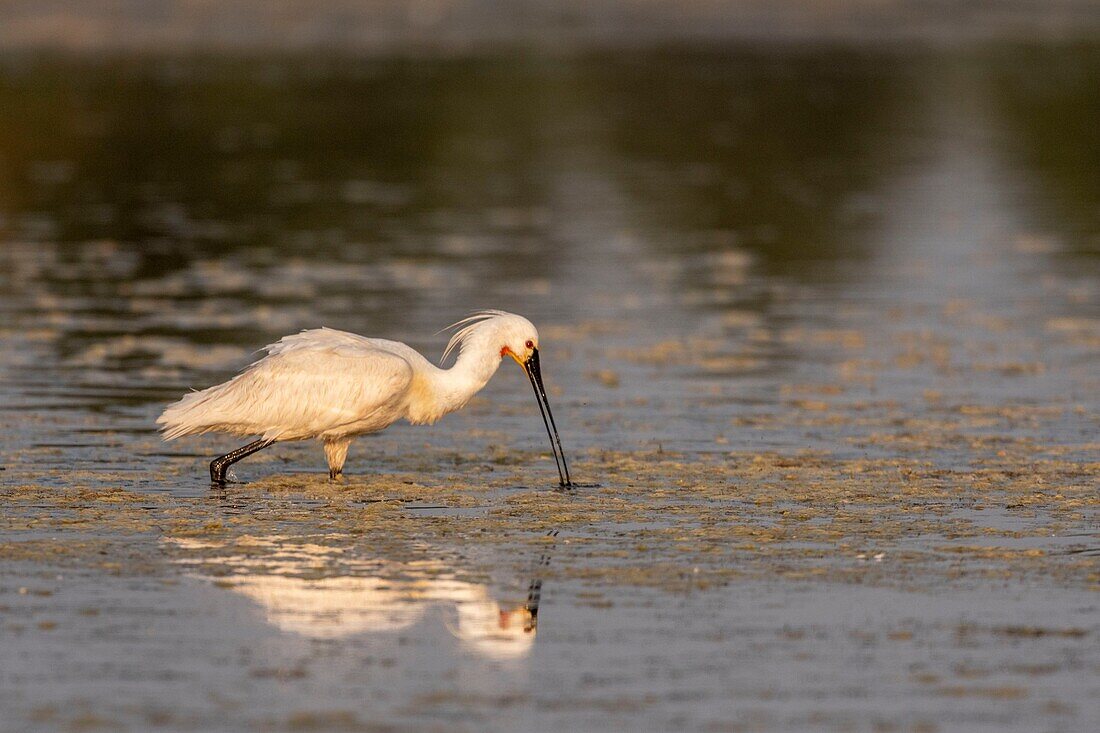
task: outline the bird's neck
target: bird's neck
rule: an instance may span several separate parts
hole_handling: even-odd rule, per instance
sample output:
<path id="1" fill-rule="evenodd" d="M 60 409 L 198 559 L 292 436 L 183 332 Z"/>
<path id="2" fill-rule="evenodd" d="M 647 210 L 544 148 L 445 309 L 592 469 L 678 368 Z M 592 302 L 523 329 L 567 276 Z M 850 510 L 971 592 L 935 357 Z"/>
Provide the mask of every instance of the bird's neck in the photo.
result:
<path id="1" fill-rule="evenodd" d="M 462 397 L 462 405 L 484 387 L 498 369 L 502 360 L 500 354 L 490 349 L 470 348 L 462 351 L 455 363 L 450 369 L 444 370 L 446 386 L 457 396 Z"/>
<path id="2" fill-rule="evenodd" d="M 499 367 L 501 360 L 499 353 L 491 350 L 467 348 L 460 355 L 453 366 L 448 369 L 433 368 L 410 404 L 410 420 L 415 423 L 431 423 L 445 415 L 462 407 L 487 384 Z"/>

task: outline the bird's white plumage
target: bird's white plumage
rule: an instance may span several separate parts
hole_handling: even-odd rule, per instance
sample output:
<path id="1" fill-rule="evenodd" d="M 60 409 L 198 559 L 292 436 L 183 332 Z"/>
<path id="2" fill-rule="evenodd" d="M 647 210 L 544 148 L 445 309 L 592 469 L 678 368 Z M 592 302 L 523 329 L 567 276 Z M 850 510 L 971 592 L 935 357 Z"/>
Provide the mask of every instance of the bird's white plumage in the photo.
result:
<path id="1" fill-rule="evenodd" d="M 441 362 L 446 360 L 449 355 L 457 348 L 461 352 L 468 344 L 472 343 L 482 324 L 491 319 L 499 317 L 506 318 L 511 315 L 503 311 L 497 310 L 483 310 L 474 313 L 452 324 L 443 330 L 455 329 L 441 357 Z"/>
<path id="2" fill-rule="evenodd" d="M 228 382 L 187 396 L 167 409 L 158 422 L 165 426 L 164 437 L 170 440 L 185 435 L 212 432 L 224 432 L 239 435 L 259 435 L 265 440 L 295 440 L 314 437 L 331 438 L 380 429 L 400 418 L 403 399 L 416 373 L 408 355 L 392 347 L 401 345 L 330 329 L 316 329 L 289 336 L 265 348 L 268 354 Z"/>
<path id="3" fill-rule="evenodd" d="M 461 407 L 486 384 L 496 370 L 505 351 L 523 355 L 527 343 L 537 344 L 537 331 L 526 318 L 498 311 L 485 311 L 459 322 L 445 355 L 459 346 L 459 357 L 451 369 L 439 369 L 406 344 L 325 328 L 302 331 L 265 347 L 267 354 L 227 382 L 189 394 L 167 408 L 157 421 L 166 440 L 211 432 L 260 437 L 267 442 L 317 438 L 324 440 L 331 469 L 340 472 L 351 437 L 381 430 L 399 419 L 428 424 Z"/>

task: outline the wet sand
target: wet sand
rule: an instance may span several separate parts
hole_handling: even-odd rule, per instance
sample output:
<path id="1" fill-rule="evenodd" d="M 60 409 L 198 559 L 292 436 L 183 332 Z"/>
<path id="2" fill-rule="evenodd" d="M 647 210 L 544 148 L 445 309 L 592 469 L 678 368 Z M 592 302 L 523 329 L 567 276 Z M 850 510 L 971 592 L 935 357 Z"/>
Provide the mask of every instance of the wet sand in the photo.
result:
<path id="1" fill-rule="evenodd" d="M 0 361 L 6 429 L 0 435 L 0 705 L 3 730 L 649 730 L 1088 731 L 1100 726 L 1100 527 L 1098 190 L 1070 162 L 1096 148 L 1096 132 L 1071 123 L 1095 102 L 1096 53 L 1077 47 L 1022 60 L 1013 54 L 638 57 L 489 73 L 477 62 L 367 63 L 349 68 L 188 64 L 82 68 L 81 83 L 50 65 L 6 68 L 0 101 L 25 103 L 0 125 L 0 147 L 12 171 L 1 190 Z M 225 379 L 259 346 L 298 328 L 326 325 L 402 339 L 435 354 L 446 340 L 432 332 L 472 307 L 513 308 L 540 325 L 545 375 L 578 489 L 562 492 L 523 376 L 507 366 L 467 409 L 430 428 L 399 426 L 353 445 L 345 482 L 329 483 L 318 445 L 279 445 L 234 467 L 238 482 L 214 491 L 204 481 L 208 459 L 233 445 L 217 436 L 166 445 L 151 431 L 158 410 L 185 390 Z M 275 78 L 285 102 L 222 103 L 256 80 Z M 350 112 L 341 99 L 402 89 L 394 108 Z M 43 88 L 61 89 L 54 106 L 27 104 Z M 675 93 L 691 102 L 666 119 L 658 112 Z M 100 150 L 126 151 L 123 171 Z M 134 108 L 150 111 L 142 125 L 127 124 Z"/>

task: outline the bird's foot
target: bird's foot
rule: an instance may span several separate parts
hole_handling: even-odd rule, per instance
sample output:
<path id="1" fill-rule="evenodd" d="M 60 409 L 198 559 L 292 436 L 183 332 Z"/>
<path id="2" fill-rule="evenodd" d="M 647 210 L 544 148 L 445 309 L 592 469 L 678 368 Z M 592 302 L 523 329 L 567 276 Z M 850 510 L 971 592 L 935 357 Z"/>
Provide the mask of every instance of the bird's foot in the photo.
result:
<path id="1" fill-rule="evenodd" d="M 215 485 L 222 486 L 231 483 L 239 483 L 236 479 L 236 475 L 231 471 L 228 464 L 220 464 L 215 461 L 210 464 L 210 471 L 211 483 Z"/>
<path id="2" fill-rule="evenodd" d="M 330 480 L 334 481 L 343 482 L 343 474 L 342 470 L 330 469 L 329 474 Z"/>

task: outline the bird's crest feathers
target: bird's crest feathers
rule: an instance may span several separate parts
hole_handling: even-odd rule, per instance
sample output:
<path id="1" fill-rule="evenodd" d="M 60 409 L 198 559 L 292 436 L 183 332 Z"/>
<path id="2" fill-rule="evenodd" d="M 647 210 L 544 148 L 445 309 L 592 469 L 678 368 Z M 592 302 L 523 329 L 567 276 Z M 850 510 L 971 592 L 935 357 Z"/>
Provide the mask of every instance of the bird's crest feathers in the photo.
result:
<path id="1" fill-rule="evenodd" d="M 460 353 L 468 341 L 478 329 L 482 325 L 487 321 L 500 316 L 509 316 L 510 314 L 504 311 L 492 309 L 487 309 L 474 312 L 468 316 L 444 328 L 439 333 L 453 329 L 458 329 L 451 337 L 441 357 L 441 364 L 457 348 Z"/>

